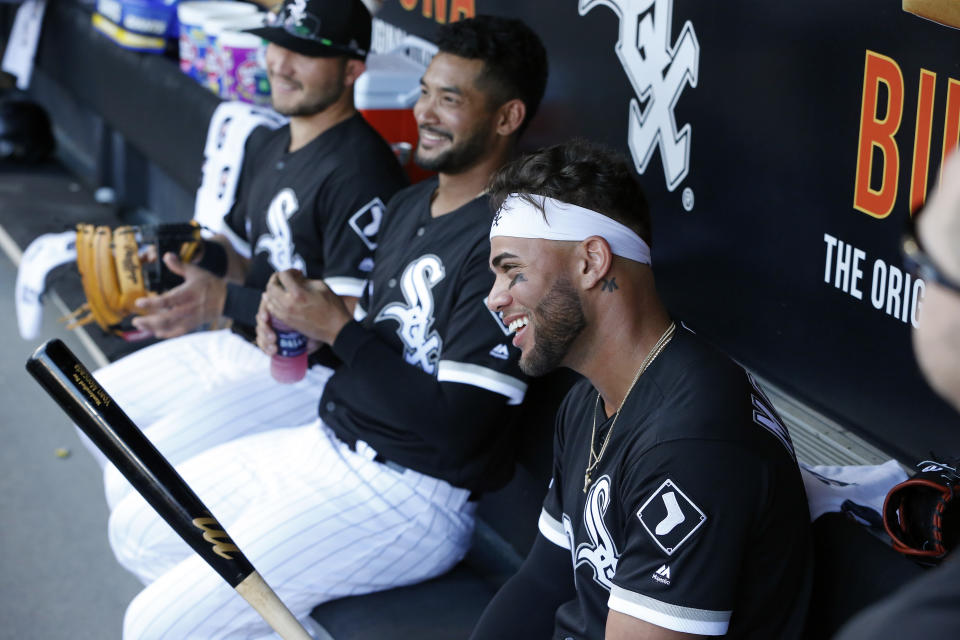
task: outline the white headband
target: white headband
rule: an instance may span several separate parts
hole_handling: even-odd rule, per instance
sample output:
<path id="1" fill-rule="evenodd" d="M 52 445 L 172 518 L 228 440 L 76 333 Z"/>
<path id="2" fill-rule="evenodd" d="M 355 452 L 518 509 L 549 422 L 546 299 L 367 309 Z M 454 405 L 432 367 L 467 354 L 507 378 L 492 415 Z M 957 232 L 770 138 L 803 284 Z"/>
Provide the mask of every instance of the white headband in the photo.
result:
<path id="1" fill-rule="evenodd" d="M 598 212 L 551 198 L 532 194 L 524 196 L 514 193 L 507 197 L 494 217 L 489 238 L 500 236 L 579 242 L 591 236 L 600 236 L 606 240 L 614 254 L 643 264 L 651 264 L 650 248 L 636 233 L 627 227 Z M 529 201 L 527 197 L 531 198 L 539 204 L 543 211 Z"/>

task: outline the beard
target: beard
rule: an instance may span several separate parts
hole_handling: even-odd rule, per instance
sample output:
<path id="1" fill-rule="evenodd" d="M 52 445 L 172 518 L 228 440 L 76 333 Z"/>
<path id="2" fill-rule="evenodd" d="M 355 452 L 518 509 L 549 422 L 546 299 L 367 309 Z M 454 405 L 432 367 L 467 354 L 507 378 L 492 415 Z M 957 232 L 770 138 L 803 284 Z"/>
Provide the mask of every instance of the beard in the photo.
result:
<path id="1" fill-rule="evenodd" d="M 535 331 L 533 348 L 521 357 L 519 365 L 523 372 L 532 377 L 541 376 L 561 366 L 572 344 L 587 325 L 580 299 L 571 282 L 565 278 L 558 281 L 543 298 L 532 313 Z"/>
<path id="2" fill-rule="evenodd" d="M 424 170 L 452 174 L 460 173 L 474 165 L 487 149 L 487 141 L 488 131 L 485 122 L 474 130 L 467 139 L 432 158 L 423 156 L 418 145 L 414 158 L 415 163 Z M 433 130 L 436 133 L 445 133 Z"/>
<path id="3" fill-rule="evenodd" d="M 322 112 L 326 110 L 340 99 L 346 89 L 344 85 L 346 64 L 339 68 L 337 76 L 297 103 L 288 106 L 278 105 L 275 100 L 271 103 L 275 111 L 282 115 L 290 117 L 308 117 Z"/>

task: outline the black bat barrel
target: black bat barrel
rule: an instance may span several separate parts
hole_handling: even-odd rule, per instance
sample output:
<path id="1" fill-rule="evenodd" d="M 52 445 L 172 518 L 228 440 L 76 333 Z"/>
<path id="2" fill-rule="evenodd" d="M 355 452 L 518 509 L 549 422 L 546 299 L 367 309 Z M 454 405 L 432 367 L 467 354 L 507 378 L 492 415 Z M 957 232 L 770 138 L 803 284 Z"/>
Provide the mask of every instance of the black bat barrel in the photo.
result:
<path id="1" fill-rule="evenodd" d="M 60 339 L 52 339 L 39 347 L 27 361 L 26 369 L 118 469 L 123 475 L 168 524 L 233 588 L 254 571 L 253 566 L 239 550 L 207 508 L 176 471 L 94 378 L 89 371 Z"/>

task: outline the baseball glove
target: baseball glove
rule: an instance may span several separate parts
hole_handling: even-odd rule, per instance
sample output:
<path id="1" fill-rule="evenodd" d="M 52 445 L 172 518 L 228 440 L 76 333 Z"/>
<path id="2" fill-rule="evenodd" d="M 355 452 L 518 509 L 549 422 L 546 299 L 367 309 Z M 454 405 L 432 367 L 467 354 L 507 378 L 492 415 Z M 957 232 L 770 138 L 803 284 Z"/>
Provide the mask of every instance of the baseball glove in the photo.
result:
<path id="1" fill-rule="evenodd" d="M 177 252 L 183 262 L 190 262 L 201 245 L 200 226 L 192 222 L 180 224 L 166 224 L 137 227 L 125 226 L 111 230 L 109 226 L 77 225 L 76 258 L 86 302 L 66 318 L 69 330 L 95 321 L 103 330 L 122 336 L 128 335 L 121 325 L 126 318 L 138 312 L 134 304 L 137 299 L 164 291 L 178 284 L 179 277 L 169 271 L 158 257 L 169 251 Z M 158 259 L 144 264 L 141 260 L 141 246 L 156 245 Z"/>
<path id="2" fill-rule="evenodd" d="M 941 462 L 926 460 L 917 464 L 919 472 L 889 490 L 884 505 L 884 526 L 891 539 L 895 550 L 924 564 L 937 565 L 960 542 L 960 503 L 957 498 L 960 493 L 960 475 L 957 471 L 957 461 Z"/>

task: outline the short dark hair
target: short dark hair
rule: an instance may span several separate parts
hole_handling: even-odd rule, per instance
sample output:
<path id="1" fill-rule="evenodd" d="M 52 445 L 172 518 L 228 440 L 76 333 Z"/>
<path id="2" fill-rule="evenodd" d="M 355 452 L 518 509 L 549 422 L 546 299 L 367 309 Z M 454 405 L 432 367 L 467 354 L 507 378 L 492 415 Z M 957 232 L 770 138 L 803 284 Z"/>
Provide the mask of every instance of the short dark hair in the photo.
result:
<path id="1" fill-rule="evenodd" d="M 523 132 L 537 111 L 545 90 L 548 72 L 547 54 L 541 40 L 533 30 L 520 20 L 498 16 L 480 15 L 473 18 L 458 21 L 441 26 L 435 39 L 439 52 L 446 53 L 469 59 L 480 59 L 485 63 L 479 82 L 498 106 L 510 100 L 518 98 L 526 105 L 526 115 L 518 130 L 518 136 Z"/>
<path id="2" fill-rule="evenodd" d="M 652 242 L 652 228 L 649 207 L 633 167 L 622 154 L 598 144 L 581 139 L 574 139 L 565 143 L 548 147 L 520 157 L 508 163 L 493 175 L 488 189 L 494 211 L 498 210 L 507 196 L 513 193 L 545 196 L 599 212 L 634 230 L 650 246 Z"/>

